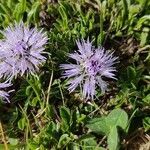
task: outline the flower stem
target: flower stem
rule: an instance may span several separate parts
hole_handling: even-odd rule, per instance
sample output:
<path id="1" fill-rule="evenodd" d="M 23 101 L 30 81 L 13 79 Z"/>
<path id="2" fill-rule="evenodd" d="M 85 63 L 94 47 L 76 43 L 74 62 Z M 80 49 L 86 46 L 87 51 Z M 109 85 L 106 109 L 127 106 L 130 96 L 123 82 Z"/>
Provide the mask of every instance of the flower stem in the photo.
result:
<path id="1" fill-rule="evenodd" d="M 53 69 L 51 75 L 48 88 L 47 93 L 46 103 L 48 106 L 49 101 L 50 93 L 52 83 L 53 77 Z"/>
<path id="2" fill-rule="evenodd" d="M 6 141 L 5 138 L 2 125 L 1 120 L 0 122 L 0 131 L 2 135 L 2 140 L 4 143 L 5 150 L 8 150 L 8 146 Z"/>

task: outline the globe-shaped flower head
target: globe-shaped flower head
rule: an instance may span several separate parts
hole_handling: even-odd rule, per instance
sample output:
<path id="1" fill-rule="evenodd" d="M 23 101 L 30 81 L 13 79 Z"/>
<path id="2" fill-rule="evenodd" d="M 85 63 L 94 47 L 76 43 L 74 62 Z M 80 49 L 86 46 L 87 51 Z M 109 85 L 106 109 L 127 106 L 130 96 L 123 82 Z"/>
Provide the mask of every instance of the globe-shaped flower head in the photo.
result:
<path id="1" fill-rule="evenodd" d="M 95 92 L 97 85 L 101 90 L 103 94 L 105 92 L 107 88 L 107 84 L 109 84 L 101 77 L 104 77 L 111 78 L 116 80 L 114 72 L 117 70 L 112 66 L 116 63 L 117 57 L 113 57 L 113 52 L 107 51 L 106 51 L 101 47 L 95 48 L 89 40 L 86 41 L 82 40 L 81 42 L 77 40 L 77 45 L 79 49 L 78 51 L 74 53 L 69 55 L 70 58 L 75 60 L 77 64 L 61 64 L 60 69 L 64 70 L 63 75 L 64 78 L 69 78 L 68 83 L 68 89 L 71 93 L 73 91 L 80 85 L 83 97 L 83 98 L 88 99 L 93 99 L 96 92 Z"/>
<path id="2" fill-rule="evenodd" d="M 22 23 L 17 24 L 17 22 L 14 26 L 12 25 L 7 28 L 4 31 L 0 32 L 4 35 L 4 39 L 0 41 L 0 76 L 3 76 L 11 79 L 19 74 L 22 75 L 26 73 L 34 73 L 37 69 L 38 71 L 39 65 L 40 65 L 45 62 L 46 59 L 42 54 L 44 50 L 44 47 L 47 42 L 48 39 L 45 32 L 43 32 L 43 30 L 38 31 L 36 27 L 31 29 L 27 26 L 26 26 Z"/>

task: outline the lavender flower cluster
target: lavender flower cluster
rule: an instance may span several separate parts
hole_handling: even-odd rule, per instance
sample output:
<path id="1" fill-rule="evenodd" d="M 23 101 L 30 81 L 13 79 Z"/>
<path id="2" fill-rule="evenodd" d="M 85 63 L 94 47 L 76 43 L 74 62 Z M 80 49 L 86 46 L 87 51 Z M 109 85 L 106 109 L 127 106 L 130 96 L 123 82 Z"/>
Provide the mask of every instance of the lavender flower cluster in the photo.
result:
<path id="1" fill-rule="evenodd" d="M 18 76 L 22 76 L 25 74 L 33 74 L 38 70 L 40 65 L 44 63 L 47 59 L 41 54 L 44 54 L 44 47 L 48 40 L 46 33 L 42 30 L 38 31 L 36 27 L 31 29 L 27 26 L 25 26 L 21 21 L 21 23 L 9 26 L 5 30 L 1 32 L 3 35 L 3 39 L 0 40 L 0 79 L 6 79 L 6 81 L 0 84 L 0 97 L 9 101 L 8 97 L 10 91 L 6 92 L 3 90 L 11 85 L 11 81 Z M 81 41 L 77 41 L 78 51 L 69 55 L 70 58 L 75 60 L 77 64 L 61 64 L 60 67 L 63 71 L 63 78 L 68 78 L 68 91 L 72 92 L 80 85 L 82 93 L 83 99 L 93 99 L 96 94 L 96 86 L 100 87 L 102 93 L 106 92 L 108 83 L 102 77 L 116 79 L 115 76 L 116 68 L 112 66 L 117 62 L 117 57 L 114 57 L 112 52 L 107 51 L 102 47 L 95 48 L 89 40 L 86 41 L 82 40 Z"/>
<path id="2" fill-rule="evenodd" d="M 102 78 L 104 77 L 109 78 L 116 79 L 115 76 L 114 72 L 116 72 L 116 68 L 112 66 L 117 62 L 117 57 L 113 57 L 113 52 L 105 51 L 106 50 L 102 47 L 95 48 L 89 40 L 85 41 L 84 40 L 80 41 L 77 41 L 78 51 L 72 54 L 69 54 L 69 58 L 76 60 L 76 64 L 61 64 L 60 67 L 64 72 L 63 73 L 63 77 L 68 79 L 67 84 L 68 82 L 68 91 L 73 92 L 79 85 L 81 88 L 83 98 L 87 100 L 89 99 L 93 99 L 96 93 L 96 86 L 100 87 L 102 93 L 104 93 L 107 89 L 107 87 L 108 83 Z"/>
<path id="3" fill-rule="evenodd" d="M 40 65 L 46 61 L 46 58 L 42 55 L 44 52 L 44 47 L 46 44 L 48 39 L 46 33 L 42 30 L 38 31 L 36 27 L 31 29 L 27 26 L 25 26 L 22 22 L 18 24 L 16 23 L 14 26 L 12 25 L 8 27 L 3 31 L 1 31 L 2 34 L 4 38 L 0 40 L 0 78 L 2 79 L 6 79 L 6 82 L 2 83 L 0 83 L 0 97 L 9 101 L 8 96 L 9 96 L 9 92 L 5 92 L 3 89 L 8 87 L 11 86 L 11 82 L 13 78 L 15 78 L 19 75 L 21 76 L 25 74 L 31 73 L 35 73 L 38 69 Z"/>

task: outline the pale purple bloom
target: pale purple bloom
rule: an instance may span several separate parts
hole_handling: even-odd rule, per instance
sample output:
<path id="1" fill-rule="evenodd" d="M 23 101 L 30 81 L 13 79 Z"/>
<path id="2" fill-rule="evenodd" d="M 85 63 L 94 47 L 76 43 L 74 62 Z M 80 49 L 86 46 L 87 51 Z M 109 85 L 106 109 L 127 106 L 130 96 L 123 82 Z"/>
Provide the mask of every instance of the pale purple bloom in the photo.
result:
<path id="1" fill-rule="evenodd" d="M 25 26 L 21 21 L 21 23 L 13 25 L 10 26 L 0 33 L 2 33 L 4 37 L 4 39 L 0 41 L 0 76 L 3 77 L 11 78 L 11 79 L 19 74 L 22 75 L 26 73 L 33 73 L 38 70 L 39 66 L 40 65 L 46 61 L 46 58 L 42 55 L 44 52 L 44 47 L 46 44 L 48 39 L 46 33 L 42 30 L 38 31 L 36 27 L 31 29 L 27 26 Z"/>
<path id="2" fill-rule="evenodd" d="M 75 60 L 77 64 L 61 64 L 60 67 L 63 71 L 64 69 L 63 76 L 64 78 L 68 78 L 68 89 L 71 93 L 73 91 L 80 85 L 83 97 L 84 98 L 89 99 L 93 99 L 95 94 L 96 87 L 99 86 L 101 90 L 102 94 L 103 93 L 105 92 L 107 88 L 107 84 L 109 84 L 101 77 L 113 78 L 111 79 L 116 79 L 115 76 L 114 72 L 116 71 L 116 68 L 112 66 L 116 63 L 117 57 L 113 57 L 113 52 L 107 51 L 105 51 L 105 49 L 101 47 L 95 48 L 89 40 L 86 41 L 82 40 L 81 42 L 77 40 L 77 45 L 79 49 L 78 51 L 74 53 L 69 55 L 70 58 Z"/>
<path id="3" fill-rule="evenodd" d="M 4 100 L 8 100 L 6 101 L 9 102 L 9 97 L 8 99 L 9 95 L 9 94 L 11 91 L 6 92 L 5 90 L 4 92 L 4 89 L 11 86 L 11 84 L 9 83 L 3 82 L 5 83 L 0 83 L 0 99 Z"/>

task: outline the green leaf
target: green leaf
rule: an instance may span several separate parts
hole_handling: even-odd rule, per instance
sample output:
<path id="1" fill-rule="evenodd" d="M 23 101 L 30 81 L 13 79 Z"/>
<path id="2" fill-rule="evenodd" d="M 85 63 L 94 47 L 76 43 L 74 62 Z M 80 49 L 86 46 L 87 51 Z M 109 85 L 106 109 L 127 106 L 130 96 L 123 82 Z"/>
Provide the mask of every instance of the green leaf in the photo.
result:
<path id="1" fill-rule="evenodd" d="M 27 19 L 28 23 L 32 22 L 32 20 L 35 21 L 36 22 L 38 18 L 39 14 L 40 4 L 40 2 L 38 1 L 33 4 L 31 9 L 28 13 L 28 18 Z M 33 19 L 34 19 L 35 20 L 33 20 Z"/>
<path id="2" fill-rule="evenodd" d="M 131 67 L 130 65 L 127 69 L 127 74 L 128 78 L 130 81 L 136 78 L 136 72 L 135 68 Z"/>
<path id="3" fill-rule="evenodd" d="M 91 137 L 92 138 L 87 138 L 81 141 L 82 143 L 82 149 L 87 150 L 92 149 L 90 150 L 94 150 L 96 148 L 97 144 L 97 141 L 96 143 L 94 136 L 93 138 Z"/>
<path id="4" fill-rule="evenodd" d="M 32 140 L 28 140 L 27 146 L 29 148 L 27 149 L 34 150 L 38 148 L 38 145 L 36 144 L 37 143 Z"/>
<path id="5" fill-rule="evenodd" d="M 144 27 L 140 37 L 140 45 L 141 47 L 145 45 L 147 43 L 148 39 L 148 37 L 150 30 L 148 27 Z"/>
<path id="6" fill-rule="evenodd" d="M 71 139 L 68 134 L 63 134 L 60 138 L 58 144 L 58 148 L 61 148 L 65 146 L 69 143 Z"/>
<path id="7" fill-rule="evenodd" d="M 107 136 L 107 139 L 109 150 L 118 150 L 119 140 L 117 128 L 119 127 L 125 130 L 128 124 L 128 117 L 126 112 L 121 109 L 117 108 L 117 109 L 112 110 L 108 116 L 99 118 L 92 119 L 91 122 L 90 120 L 86 126 L 92 130 L 94 132 L 98 134 L 103 134 Z"/>
<path id="8" fill-rule="evenodd" d="M 144 102 L 150 105 L 150 94 L 148 94 L 143 100 Z"/>
<path id="9" fill-rule="evenodd" d="M 106 150 L 102 147 L 99 147 L 96 140 L 95 141 L 95 136 L 88 134 L 90 135 L 85 135 L 81 136 L 78 140 L 80 146 L 81 144 L 82 149 L 85 150 Z"/>
<path id="10" fill-rule="evenodd" d="M 7 6 L 10 8 L 12 8 L 14 3 L 12 0 L 7 0 Z"/>
<path id="11" fill-rule="evenodd" d="M 63 130 L 66 131 L 69 129 L 70 125 L 71 118 L 69 109 L 63 106 L 60 108 L 60 114 L 62 121 L 61 123 L 62 127 Z"/>
<path id="12" fill-rule="evenodd" d="M 122 0 L 123 2 L 123 11 L 122 24 L 122 28 L 124 25 L 126 20 L 128 20 L 128 15 L 129 13 L 127 0 Z"/>
<path id="13" fill-rule="evenodd" d="M 104 135 L 108 135 L 109 133 L 109 128 L 110 128 L 108 123 L 107 125 L 107 118 L 106 117 L 102 117 L 100 118 L 95 118 L 89 121 L 87 125 L 85 125 L 93 131 L 93 132 Z"/>
<path id="14" fill-rule="evenodd" d="M 32 87 L 30 85 L 26 87 L 26 91 L 25 92 L 27 96 L 30 96 L 32 92 Z"/>
<path id="15" fill-rule="evenodd" d="M 67 21 L 67 16 L 65 11 L 66 11 L 64 6 L 62 4 L 58 9 L 59 12 L 62 18 L 62 19 Z"/>
<path id="16" fill-rule="evenodd" d="M 108 136 L 107 142 L 108 144 L 108 149 L 111 150 L 118 150 L 119 149 L 118 145 L 119 141 L 119 137 L 118 134 L 117 129 L 118 128 L 115 127 L 111 128 L 111 130 Z"/>
<path id="17" fill-rule="evenodd" d="M 26 10 L 26 0 L 20 0 L 20 1 L 16 6 L 13 12 L 13 14 L 18 22 L 23 18 L 23 14 Z"/>
<path id="18" fill-rule="evenodd" d="M 21 12 L 27 11 L 26 10 L 26 0 L 20 0 L 20 6 Z"/>
<path id="19" fill-rule="evenodd" d="M 56 125 L 53 121 L 51 122 L 50 123 L 47 128 L 46 131 L 49 135 L 49 137 L 50 135 L 51 137 L 56 129 Z"/>
<path id="20" fill-rule="evenodd" d="M 70 113 L 69 109 L 63 106 L 60 108 L 60 114 L 61 118 L 64 122 L 69 123 L 70 121 Z"/>
<path id="21" fill-rule="evenodd" d="M 60 8 L 59 6 L 58 10 L 61 16 L 62 21 L 61 19 L 60 24 L 64 31 L 68 26 L 68 17 L 67 16 L 65 7 L 61 4 L 60 3 Z"/>
<path id="22" fill-rule="evenodd" d="M 21 118 L 18 122 L 18 128 L 21 130 L 23 130 L 26 124 L 26 119 L 25 118 Z"/>
<path id="23" fill-rule="evenodd" d="M 136 29 L 140 29 L 141 28 L 143 23 L 148 20 L 149 22 L 150 20 L 150 15 L 146 15 L 142 17 L 138 20 L 136 27 Z"/>
<path id="24" fill-rule="evenodd" d="M 11 145 L 15 145 L 14 146 L 18 144 L 19 140 L 18 142 L 18 139 L 14 138 L 9 138 L 8 141 Z"/>
<path id="25" fill-rule="evenodd" d="M 9 17 L 10 11 L 10 9 L 5 5 L 0 3 L 0 12 L 7 14 Z"/>
<path id="26" fill-rule="evenodd" d="M 108 123 L 111 131 L 111 128 L 116 127 L 120 127 L 125 130 L 126 126 L 127 128 L 128 120 L 128 116 L 126 112 L 121 109 L 117 108 L 117 109 L 112 110 L 110 114 L 108 115 L 107 120 L 107 125 Z"/>
<path id="27" fill-rule="evenodd" d="M 150 131 L 150 117 L 145 117 L 143 120 L 143 125 L 146 132 L 149 131 Z"/>
<path id="28" fill-rule="evenodd" d="M 31 106 L 35 107 L 38 101 L 38 98 L 36 97 L 34 97 L 30 103 Z"/>
<path id="29" fill-rule="evenodd" d="M 108 135 L 110 133 L 111 129 L 115 127 L 119 127 L 125 130 L 125 129 L 127 126 L 128 121 L 128 117 L 125 111 L 122 110 L 118 108 L 119 109 L 114 109 L 107 117 L 95 118 L 89 121 L 87 125 L 86 126 L 92 130 L 94 132 L 99 134 Z"/>

